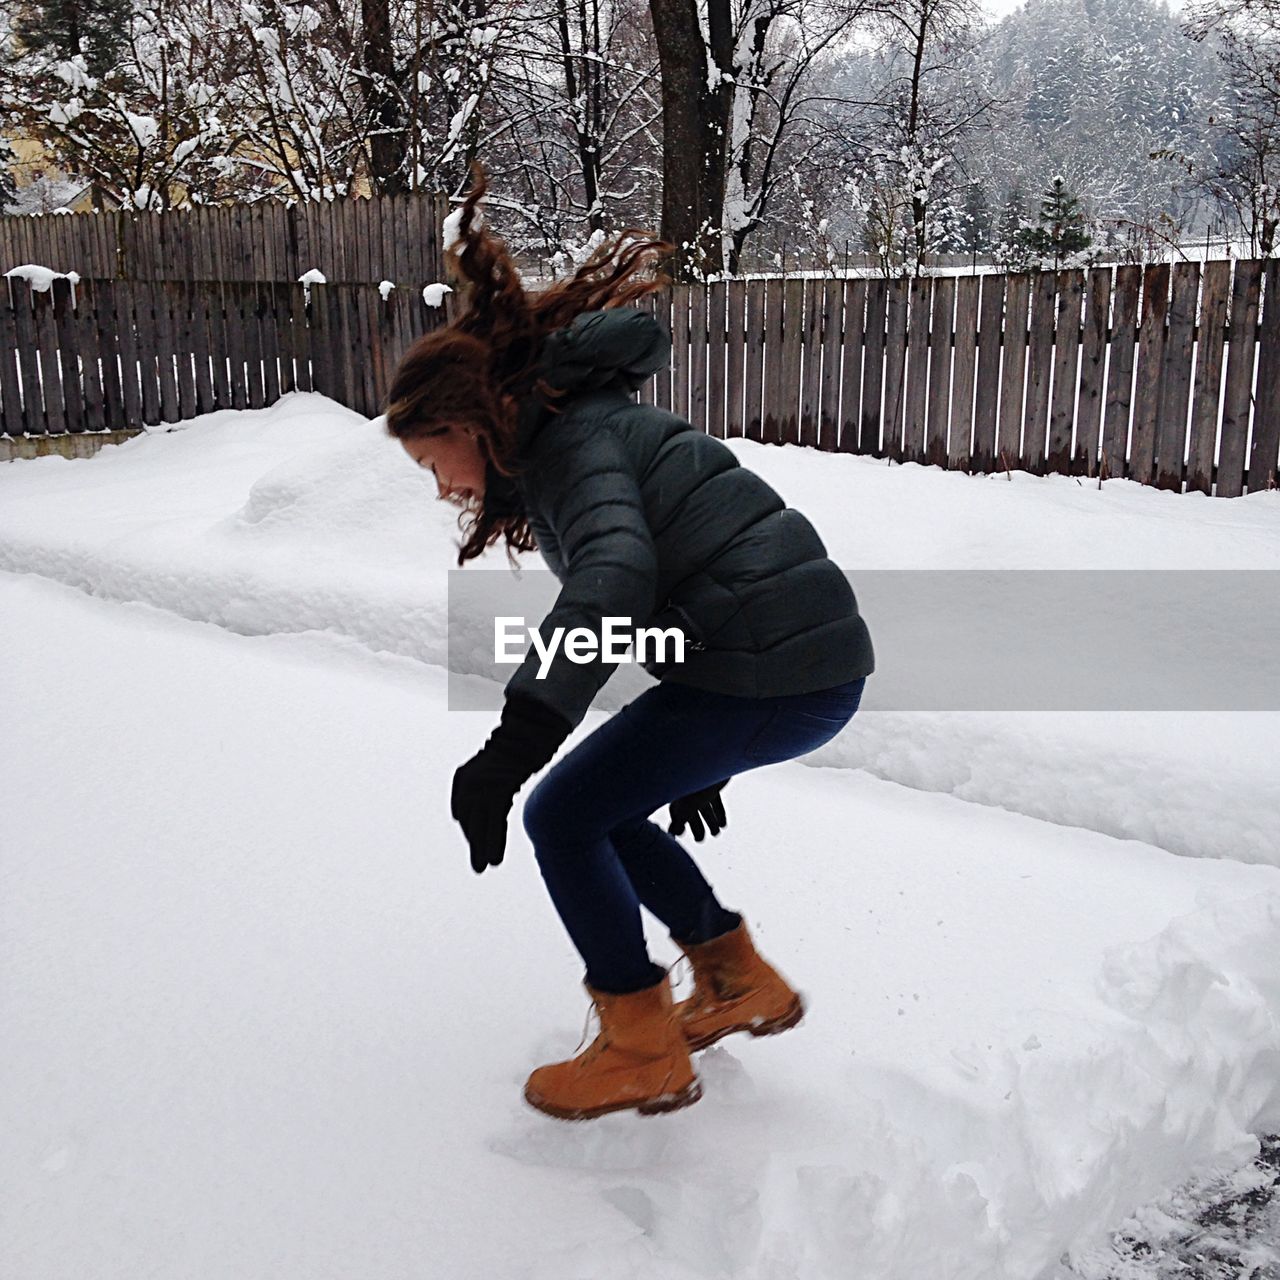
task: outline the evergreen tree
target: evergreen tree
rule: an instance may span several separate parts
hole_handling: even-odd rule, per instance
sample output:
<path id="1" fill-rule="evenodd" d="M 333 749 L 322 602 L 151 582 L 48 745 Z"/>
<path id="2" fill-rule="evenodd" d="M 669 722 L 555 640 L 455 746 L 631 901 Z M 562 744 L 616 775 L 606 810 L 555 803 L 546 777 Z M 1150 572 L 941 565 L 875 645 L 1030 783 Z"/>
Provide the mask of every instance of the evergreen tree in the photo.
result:
<path id="1" fill-rule="evenodd" d="M 14 9 L 13 34 L 22 52 L 37 52 L 68 61 L 77 56 L 82 57 L 88 74 L 96 78 L 104 77 L 119 64 L 129 27 L 130 0 L 20 0 Z"/>
<path id="2" fill-rule="evenodd" d="M 1040 226 L 1023 230 L 1019 237 L 1029 252 L 1041 258 L 1053 257 L 1055 272 L 1063 259 L 1081 251 L 1092 243 L 1092 237 L 1085 231 L 1085 219 L 1077 196 L 1065 187 L 1065 179 L 1059 174 L 1051 180 L 1051 187 L 1042 195 L 1039 213 Z"/>

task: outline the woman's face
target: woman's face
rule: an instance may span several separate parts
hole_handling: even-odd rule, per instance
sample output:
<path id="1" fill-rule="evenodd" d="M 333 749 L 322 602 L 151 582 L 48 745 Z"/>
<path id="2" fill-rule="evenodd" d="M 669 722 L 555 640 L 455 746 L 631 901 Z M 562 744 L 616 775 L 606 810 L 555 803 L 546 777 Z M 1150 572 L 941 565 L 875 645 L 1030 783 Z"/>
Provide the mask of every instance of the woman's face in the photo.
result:
<path id="1" fill-rule="evenodd" d="M 485 489 L 485 458 L 477 438 L 467 429 L 450 424 L 442 433 L 400 441 L 406 452 L 419 465 L 432 471 L 436 478 L 439 500 L 464 500 L 483 497 Z"/>

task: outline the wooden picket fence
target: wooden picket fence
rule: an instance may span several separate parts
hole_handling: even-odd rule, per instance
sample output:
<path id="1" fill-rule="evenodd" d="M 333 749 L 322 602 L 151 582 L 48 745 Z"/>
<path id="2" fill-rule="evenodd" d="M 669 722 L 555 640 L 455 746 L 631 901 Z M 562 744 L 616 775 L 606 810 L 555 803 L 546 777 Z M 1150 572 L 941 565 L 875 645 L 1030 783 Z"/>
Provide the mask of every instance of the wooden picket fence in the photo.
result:
<path id="1" fill-rule="evenodd" d="M 642 388 L 640 399 L 672 410 L 706 432 L 983 472 L 1015 469 L 1089 477 L 1124 477 L 1165 488 L 1234 496 L 1275 486 L 1280 445 L 1280 259 L 1101 267 L 1092 270 L 908 279 L 766 279 L 674 286 L 641 300 L 673 334 L 673 365 Z M 412 340 L 453 316 L 454 293 L 440 309 L 426 306 L 419 286 L 393 289 L 385 301 L 372 284 L 328 284 L 306 291 L 296 283 L 99 281 L 58 281 L 41 293 L 15 277 L 0 294 L 0 428 L 12 436 L 159 424 L 219 408 L 260 407 L 291 390 L 320 391 L 367 415 L 377 414 L 395 363 Z"/>
<path id="2" fill-rule="evenodd" d="M 1276 487 L 1280 434 L 1280 259 L 1109 266 L 1080 270 L 897 279 L 768 279 L 681 286 L 645 300 L 673 335 L 674 364 L 641 390 L 642 399 L 672 410 L 713 435 L 743 437 L 987 473 L 1013 469 L 1088 477 L 1124 477 L 1163 488 L 1229 496 Z"/>
<path id="3" fill-rule="evenodd" d="M 0 217 L 0 273 L 31 263 L 92 280 L 256 282 L 292 283 L 310 269 L 318 269 L 330 283 L 392 283 L 423 285 L 441 279 L 440 228 L 448 211 L 448 196 L 433 192 L 288 204 L 268 200 L 248 205 L 210 206 L 154 212 L 126 211 Z"/>
<path id="4" fill-rule="evenodd" d="M 443 308 L 428 307 L 419 288 L 393 288 L 385 299 L 373 285 L 224 282 L 81 281 L 73 288 L 66 278 L 56 278 L 49 290 L 35 290 L 24 278 L 9 279 L 7 306 L 0 288 L 0 430 L 12 438 L 172 423 L 217 409 L 262 408 L 290 391 L 316 391 L 375 417 L 397 359 L 416 338 L 452 318 L 454 295 L 446 295 Z"/>

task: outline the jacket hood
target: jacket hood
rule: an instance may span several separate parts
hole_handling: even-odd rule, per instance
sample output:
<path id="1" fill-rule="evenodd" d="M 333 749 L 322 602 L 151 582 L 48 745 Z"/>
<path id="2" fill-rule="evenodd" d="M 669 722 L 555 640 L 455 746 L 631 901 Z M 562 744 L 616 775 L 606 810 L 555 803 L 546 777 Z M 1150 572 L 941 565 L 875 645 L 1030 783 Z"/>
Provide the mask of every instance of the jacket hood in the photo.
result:
<path id="1" fill-rule="evenodd" d="M 517 429 L 517 449 L 522 451 L 544 426 L 553 421 L 576 396 L 604 390 L 617 390 L 630 395 L 652 374 L 668 366 L 672 348 L 671 336 L 653 314 L 626 306 L 582 312 L 569 324 L 545 336 L 533 381 L 540 377 L 566 393 L 557 404 L 558 413 L 552 413 L 540 393 L 532 391 L 520 406 Z M 486 467 L 486 511 L 502 516 L 523 509 L 519 485 L 499 473 L 489 463 Z"/>
<path id="2" fill-rule="evenodd" d="M 669 364 L 672 346 L 671 336 L 653 314 L 628 306 L 583 312 L 568 325 L 549 334 L 544 340 L 537 373 L 550 385 L 567 392 L 556 407 L 562 410 L 576 395 L 614 388 L 629 395 L 635 392 L 645 379 Z M 523 408 L 518 437 L 523 444 L 548 420 L 553 418 L 541 396 L 534 393 Z"/>

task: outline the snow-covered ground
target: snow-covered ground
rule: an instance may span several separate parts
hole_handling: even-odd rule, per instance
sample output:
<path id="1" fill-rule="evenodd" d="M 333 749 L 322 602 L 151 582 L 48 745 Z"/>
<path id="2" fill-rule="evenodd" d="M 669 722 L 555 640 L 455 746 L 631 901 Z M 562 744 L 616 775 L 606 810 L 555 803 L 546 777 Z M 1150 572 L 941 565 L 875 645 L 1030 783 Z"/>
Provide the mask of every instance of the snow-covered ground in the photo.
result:
<path id="1" fill-rule="evenodd" d="M 516 815 L 503 867 L 477 880 L 447 805 L 450 774 L 488 735 L 494 714 L 447 711 L 445 577 L 455 563 L 456 511 L 434 501 L 434 483 L 373 425 L 318 396 L 292 395 L 269 410 L 216 414 L 72 462 L 55 456 L 0 468 L 0 615 L 8 653 L 0 681 L 9 769 L 0 829 L 0 1278 L 478 1277 L 805 1280 L 854 1276 L 1056 1280 L 1089 1261 L 1128 1215 L 1185 1178 L 1243 1167 L 1280 1123 L 1279 713 L 894 713 L 864 708 L 838 740 L 807 758 L 752 773 L 727 795 L 731 827 L 694 849 L 724 900 L 745 913 L 764 950 L 810 999 L 811 1015 L 786 1037 L 719 1045 L 697 1057 L 706 1096 L 687 1112 L 564 1125 L 528 1109 L 519 1093 L 531 1067 L 575 1052 L 588 1008 L 578 961 L 551 908 Z M 1280 493 L 1226 500 L 1015 473 L 1012 482 L 732 440 L 732 449 L 812 519 L 842 567 L 1280 567 Z M 611 684 L 570 745 L 618 704 Z M 675 946 L 649 921 L 654 958 L 674 964 Z"/>

